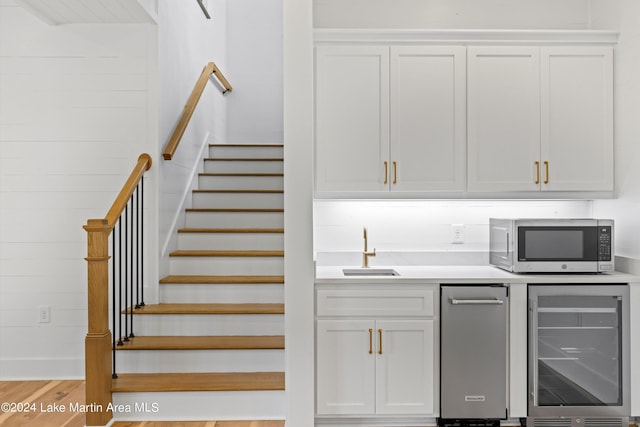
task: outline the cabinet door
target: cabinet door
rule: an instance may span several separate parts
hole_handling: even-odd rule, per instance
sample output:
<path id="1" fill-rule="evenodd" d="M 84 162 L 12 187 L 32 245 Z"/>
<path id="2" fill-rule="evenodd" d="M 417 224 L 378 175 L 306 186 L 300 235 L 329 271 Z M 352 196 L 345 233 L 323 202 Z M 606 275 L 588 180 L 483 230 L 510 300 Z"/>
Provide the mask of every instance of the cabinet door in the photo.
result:
<path id="1" fill-rule="evenodd" d="M 345 192 L 359 192 L 357 193 L 388 191 L 389 117 L 389 48 L 372 46 L 356 47 L 336 47 L 322 46 L 316 48 L 316 72 L 315 149 L 316 191 L 318 195 Z"/>
<path id="2" fill-rule="evenodd" d="M 413 47 L 391 47 L 391 172 L 391 191 L 463 191 L 465 174 L 466 112 L 466 48 L 460 47 L 411 46 Z"/>
<path id="3" fill-rule="evenodd" d="M 540 168 L 540 135 L 539 48 L 531 47 L 468 47 L 468 192 L 479 192 L 539 191 L 540 187 L 538 176 Z"/>
<path id="4" fill-rule="evenodd" d="M 317 414 L 373 414 L 375 410 L 375 328 L 374 321 L 366 320 L 317 320 L 317 361 L 316 365 L 317 385 Z"/>
<path id="5" fill-rule="evenodd" d="M 390 320 L 376 322 L 376 336 L 378 340 L 376 358 L 376 414 L 434 414 L 434 396 L 438 387 L 435 374 L 434 355 L 435 344 L 434 339 L 434 325 L 433 320 Z"/>
<path id="6" fill-rule="evenodd" d="M 613 191 L 613 51 L 611 47 L 549 47 L 541 49 L 541 108 L 542 114 L 541 157 L 544 169 L 542 191 Z"/>

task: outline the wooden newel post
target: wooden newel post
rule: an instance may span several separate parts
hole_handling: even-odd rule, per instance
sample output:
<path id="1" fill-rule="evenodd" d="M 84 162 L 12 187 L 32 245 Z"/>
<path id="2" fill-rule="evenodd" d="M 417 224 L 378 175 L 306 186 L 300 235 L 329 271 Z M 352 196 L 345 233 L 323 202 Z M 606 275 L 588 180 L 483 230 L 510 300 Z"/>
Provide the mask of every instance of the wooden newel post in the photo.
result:
<path id="1" fill-rule="evenodd" d="M 108 327 L 109 321 L 108 299 L 109 293 L 109 243 L 108 239 L 112 228 L 106 219 L 93 219 L 87 221 L 87 225 L 83 227 L 88 232 L 88 255 L 86 259 L 88 266 L 88 331 L 85 341 L 86 407 L 96 409 L 86 413 L 86 426 L 105 426 L 113 416 L 110 407 L 112 400 L 111 388 L 112 382 L 111 364 L 112 346 L 112 336 Z"/>

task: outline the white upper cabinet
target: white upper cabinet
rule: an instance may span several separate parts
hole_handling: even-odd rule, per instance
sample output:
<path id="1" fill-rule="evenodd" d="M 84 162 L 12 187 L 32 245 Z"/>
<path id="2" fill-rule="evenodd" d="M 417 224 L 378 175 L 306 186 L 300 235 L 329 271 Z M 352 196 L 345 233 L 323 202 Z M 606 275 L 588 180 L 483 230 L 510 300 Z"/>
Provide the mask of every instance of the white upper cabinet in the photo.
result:
<path id="1" fill-rule="evenodd" d="M 611 47 L 581 47 L 469 47 L 468 55 L 468 192 L 613 192 L 613 51 Z"/>
<path id="2" fill-rule="evenodd" d="M 468 190 L 474 192 L 497 192 L 538 191 L 540 181 L 538 177 L 540 154 L 540 124 L 539 47 L 468 47 Z"/>
<path id="3" fill-rule="evenodd" d="M 318 194 L 325 192 L 357 192 L 364 193 L 385 191 L 388 187 L 389 175 L 389 48 L 373 46 L 355 47 L 332 46 L 328 47 L 316 47 L 315 130 L 315 150 L 316 190 Z"/>
<path id="4" fill-rule="evenodd" d="M 613 191 L 613 50 L 609 47 L 549 47 L 541 49 L 541 159 L 543 163 L 543 191 Z"/>
<path id="5" fill-rule="evenodd" d="M 424 192 L 442 191 L 449 192 L 463 192 L 465 183 L 466 99 L 466 53 L 463 47 L 412 46 L 408 47 L 391 47 L 391 139 L 390 148 L 391 176 L 390 190 L 395 191 Z"/>
<path id="6" fill-rule="evenodd" d="M 548 35 L 533 33 L 498 34 L 472 33 L 473 37 L 489 36 L 497 40 L 493 46 L 488 41 L 464 40 L 457 44 L 411 41 L 412 33 L 373 34 L 357 32 L 348 44 L 333 33 L 325 33 L 323 43 L 316 47 L 315 82 L 315 196 L 322 198 L 449 198 L 454 197 L 551 198 L 610 197 L 614 189 L 613 89 L 613 39 L 589 33 Z M 439 37 L 461 37 L 457 32 L 445 33 Z M 534 37 L 544 37 L 537 46 Z M 383 36 L 391 37 L 385 44 Z"/>
<path id="7" fill-rule="evenodd" d="M 322 46 L 316 48 L 316 195 L 379 196 L 392 192 L 411 193 L 464 191 L 465 180 L 466 98 L 466 64 L 465 47 L 422 47 Z"/>

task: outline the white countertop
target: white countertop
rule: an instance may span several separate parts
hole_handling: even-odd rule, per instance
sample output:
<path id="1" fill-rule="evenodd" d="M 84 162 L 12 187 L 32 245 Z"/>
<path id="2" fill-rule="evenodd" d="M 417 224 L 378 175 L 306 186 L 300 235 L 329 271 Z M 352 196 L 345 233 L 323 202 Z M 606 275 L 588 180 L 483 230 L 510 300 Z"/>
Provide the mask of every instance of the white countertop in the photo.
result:
<path id="1" fill-rule="evenodd" d="M 515 274 L 505 271 L 493 266 L 471 265 L 446 265 L 412 266 L 393 265 L 385 266 L 378 266 L 374 268 L 393 268 L 400 276 L 343 276 L 343 268 L 359 268 L 359 266 L 346 266 L 322 266 L 316 267 L 316 284 L 335 284 L 339 283 L 350 284 L 377 284 L 394 283 L 399 284 L 422 283 L 453 284 L 485 284 L 490 283 L 531 284 L 560 283 L 564 284 L 599 283 L 640 283 L 640 277 L 625 273 L 618 272 L 595 274 Z"/>

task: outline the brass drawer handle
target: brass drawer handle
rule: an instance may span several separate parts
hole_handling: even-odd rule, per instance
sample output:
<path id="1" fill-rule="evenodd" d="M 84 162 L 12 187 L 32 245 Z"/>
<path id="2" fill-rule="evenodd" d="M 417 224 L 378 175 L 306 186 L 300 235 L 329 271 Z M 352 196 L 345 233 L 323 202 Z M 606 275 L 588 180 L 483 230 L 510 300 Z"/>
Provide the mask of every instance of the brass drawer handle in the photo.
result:
<path id="1" fill-rule="evenodd" d="M 545 172 L 546 172 L 544 184 L 548 184 L 549 182 L 549 163 L 548 161 L 544 161 L 545 167 Z"/>
<path id="2" fill-rule="evenodd" d="M 398 162 L 394 161 L 393 162 L 394 173 L 393 184 L 397 184 L 397 163 Z"/>
<path id="3" fill-rule="evenodd" d="M 535 184 L 539 184 L 540 182 L 540 163 L 539 161 L 535 161 L 536 171 L 536 179 Z"/>
<path id="4" fill-rule="evenodd" d="M 369 331 L 369 354 L 373 354 L 373 329 L 370 328 Z"/>
<path id="5" fill-rule="evenodd" d="M 384 184 L 387 184 L 388 182 L 388 162 L 386 161 L 384 161 L 384 170 L 385 168 L 384 177 Z"/>
<path id="6" fill-rule="evenodd" d="M 382 339 L 382 329 L 378 329 L 379 335 L 379 349 L 378 354 L 381 355 L 383 354 L 383 350 L 382 348 L 383 344 Z"/>

